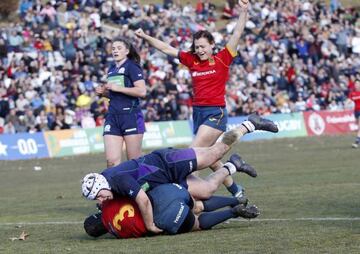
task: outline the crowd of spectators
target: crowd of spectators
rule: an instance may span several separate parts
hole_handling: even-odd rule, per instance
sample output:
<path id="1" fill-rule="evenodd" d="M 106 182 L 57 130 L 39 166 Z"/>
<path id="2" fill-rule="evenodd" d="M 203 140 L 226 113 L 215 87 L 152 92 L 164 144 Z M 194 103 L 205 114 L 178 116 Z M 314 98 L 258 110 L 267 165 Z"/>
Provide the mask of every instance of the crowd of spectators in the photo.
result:
<path id="1" fill-rule="evenodd" d="M 76 0 L 58 1 L 22 0 L 19 9 L 19 21 L 0 28 L 0 133 L 32 132 L 83 127 L 93 127 L 102 125 L 104 115 L 107 109 L 107 99 L 97 97 L 94 91 L 95 87 L 106 82 L 107 69 L 112 61 L 111 50 L 111 38 L 118 34 L 129 38 L 137 47 L 141 56 L 149 93 L 142 103 L 146 121 L 159 121 L 188 119 L 191 115 L 191 79 L 189 71 L 179 64 L 178 60 L 170 58 L 150 47 L 134 35 L 134 29 L 141 27 L 144 31 L 181 49 L 188 50 L 191 44 L 192 33 L 200 29 L 207 29 L 213 33 L 217 45 L 223 46 L 234 26 L 238 10 L 235 0 L 227 0 L 222 11 L 208 0 L 199 0 L 194 6 L 189 2 L 183 5 L 171 0 L 165 0 L 161 5 L 150 4 L 142 5 L 136 0 Z M 298 0 L 290 1 L 272 0 L 260 0 L 252 2 L 241 46 L 231 68 L 230 78 L 227 85 L 227 106 L 230 116 L 246 115 L 256 111 L 261 114 L 298 112 L 308 110 L 340 110 L 353 108 L 352 102 L 347 99 L 347 93 L 352 89 L 355 79 L 360 79 L 360 27 L 359 10 L 354 8 L 342 8 L 336 0 L 331 0 L 330 7 L 320 0 Z M 224 23 L 223 29 L 216 28 Z"/>

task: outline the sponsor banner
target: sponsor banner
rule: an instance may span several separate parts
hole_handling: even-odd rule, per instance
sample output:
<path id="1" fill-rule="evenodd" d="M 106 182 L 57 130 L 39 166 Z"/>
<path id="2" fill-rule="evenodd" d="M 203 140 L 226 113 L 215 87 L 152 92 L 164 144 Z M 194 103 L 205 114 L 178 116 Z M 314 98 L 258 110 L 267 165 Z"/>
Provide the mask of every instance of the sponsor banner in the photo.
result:
<path id="1" fill-rule="evenodd" d="M 68 129 L 70 130 L 49 131 L 44 133 L 45 139 L 48 146 L 50 157 L 57 157 L 73 155 L 90 153 L 90 144 L 85 129 Z"/>
<path id="2" fill-rule="evenodd" d="M 103 133 L 103 128 L 101 127 L 96 127 L 98 128 L 85 129 L 89 143 L 91 153 L 104 152 Z"/>
<path id="3" fill-rule="evenodd" d="M 192 141 L 192 134 L 189 125 L 189 121 L 183 120 L 185 121 L 179 121 L 157 122 L 149 122 L 145 123 L 146 125 L 146 132 L 144 133 L 143 144 L 143 149 L 147 149 L 163 147 L 169 147 L 183 145 L 189 145 Z"/>
<path id="4" fill-rule="evenodd" d="M 246 141 L 264 139 L 278 138 L 291 137 L 296 137 L 307 136 L 305 125 L 303 119 L 302 113 L 295 113 L 291 114 L 274 114 L 264 117 L 271 120 L 275 122 L 279 129 L 279 133 L 273 133 L 262 131 L 256 131 L 253 133 L 247 134 L 241 138 L 242 141 Z M 243 121 L 247 120 L 247 117 L 231 117 L 228 122 L 227 129 L 230 130 L 239 126 Z"/>
<path id="5" fill-rule="evenodd" d="M 310 136 L 327 135 L 331 135 L 351 132 L 357 130 L 357 126 L 355 117 L 353 111 L 349 110 L 343 111 L 324 111 L 304 112 L 304 117 L 308 134 Z"/>
<path id="6" fill-rule="evenodd" d="M 47 146 L 44 138 L 43 133 L 35 133 L 31 134 L 27 133 L 20 133 L 16 134 L 6 134 L 0 135 L 0 160 L 14 160 L 27 159 L 44 158 L 49 157 Z"/>

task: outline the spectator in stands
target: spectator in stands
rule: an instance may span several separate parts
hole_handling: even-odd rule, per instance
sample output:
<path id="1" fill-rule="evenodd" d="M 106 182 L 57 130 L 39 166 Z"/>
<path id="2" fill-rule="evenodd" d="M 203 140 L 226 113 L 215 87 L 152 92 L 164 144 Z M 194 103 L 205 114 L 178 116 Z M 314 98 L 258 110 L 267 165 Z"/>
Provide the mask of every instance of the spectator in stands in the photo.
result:
<path id="1" fill-rule="evenodd" d="M 55 9 L 51 4 L 51 2 L 47 2 L 44 8 L 43 7 L 39 14 L 43 17 L 43 21 L 49 25 L 50 29 L 55 28 L 57 24 L 57 17 L 56 15 L 57 13 Z"/>
<path id="2" fill-rule="evenodd" d="M 104 124 L 104 134 L 105 154 L 107 163 L 107 167 L 112 167 L 119 164 L 122 160 L 122 152 L 123 142 L 126 146 L 128 159 L 132 159 L 141 156 L 141 150 L 143 135 L 145 130 L 144 117 L 141 110 L 139 98 L 144 98 L 146 94 L 146 88 L 142 70 L 140 66 L 140 56 L 132 44 L 126 39 L 122 37 L 115 37 L 112 42 L 112 55 L 115 62 L 108 70 L 107 83 L 103 86 L 98 86 L 96 89 L 97 94 L 108 97 L 110 101 L 108 112 Z"/>
<path id="3" fill-rule="evenodd" d="M 38 132 L 39 131 L 45 131 L 49 130 L 48 124 L 48 120 L 46 114 L 47 113 L 43 110 L 42 109 L 36 117 L 35 122 L 36 125 L 35 126 Z"/>

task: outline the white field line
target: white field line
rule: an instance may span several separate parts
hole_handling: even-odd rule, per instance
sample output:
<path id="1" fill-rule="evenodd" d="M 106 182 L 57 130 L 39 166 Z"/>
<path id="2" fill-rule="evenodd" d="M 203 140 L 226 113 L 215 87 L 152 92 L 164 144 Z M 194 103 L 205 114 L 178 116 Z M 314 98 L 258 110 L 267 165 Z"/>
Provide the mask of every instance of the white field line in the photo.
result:
<path id="1" fill-rule="evenodd" d="M 360 221 L 360 217 L 317 217 L 313 218 L 276 218 L 260 219 L 256 219 L 250 221 L 252 222 L 266 222 L 297 221 Z M 50 221 L 48 222 L 22 222 L 4 223 L 0 223 L 0 226 L 7 226 L 26 225 L 74 225 L 81 224 L 84 222 L 82 221 Z M 236 218 L 234 219 L 230 219 L 230 221 L 248 221 L 242 218 Z"/>
<path id="2" fill-rule="evenodd" d="M 308 218 L 274 218 L 262 219 L 258 219 L 250 220 L 253 222 L 270 222 L 275 221 L 273 222 L 290 221 L 360 221 L 360 217 L 312 217 Z M 231 219 L 229 220 L 236 221 L 242 221 L 245 219 L 241 218 L 234 218 L 236 219 Z"/>

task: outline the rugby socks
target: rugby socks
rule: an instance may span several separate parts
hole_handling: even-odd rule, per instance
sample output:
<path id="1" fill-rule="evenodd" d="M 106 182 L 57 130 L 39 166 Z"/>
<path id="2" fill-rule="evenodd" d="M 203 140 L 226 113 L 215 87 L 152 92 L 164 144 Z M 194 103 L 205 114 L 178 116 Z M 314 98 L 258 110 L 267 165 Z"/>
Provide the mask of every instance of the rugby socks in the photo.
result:
<path id="1" fill-rule="evenodd" d="M 229 192 L 234 196 L 239 190 L 240 192 L 239 187 L 234 181 L 233 184 L 231 186 L 227 187 L 226 187 Z"/>
<path id="2" fill-rule="evenodd" d="M 248 131 L 250 133 L 255 131 L 255 127 L 253 123 L 247 120 L 241 123 L 241 125 L 245 127 Z"/>
<path id="3" fill-rule="evenodd" d="M 212 211 L 225 207 L 230 206 L 232 207 L 238 205 L 239 203 L 238 199 L 235 197 L 216 196 L 211 196 L 208 200 L 202 201 L 204 206 L 204 212 L 208 212 Z M 236 189 L 237 192 L 237 186 L 235 183 Z"/>
<path id="4" fill-rule="evenodd" d="M 236 173 L 237 170 L 236 169 L 235 165 L 233 163 L 229 162 L 226 163 L 222 166 L 227 169 L 229 173 L 229 175 L 231 175 L 235 173 Z"/>
<path id="5" fill-rule="evenodd" d="M 212 228 L 214 226 L 231 218 L 235 218 L 237 216 L 233 213 L 232 209 L 227 209 L 225 210 L 219 211 L 207 212 L 201 213 L 199 217 L 198 216 L 199 224 L 200 228 L 205 230 L 208 229 Z"/>

